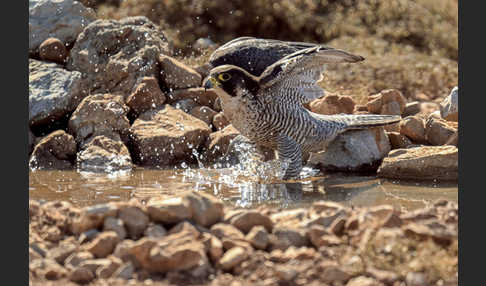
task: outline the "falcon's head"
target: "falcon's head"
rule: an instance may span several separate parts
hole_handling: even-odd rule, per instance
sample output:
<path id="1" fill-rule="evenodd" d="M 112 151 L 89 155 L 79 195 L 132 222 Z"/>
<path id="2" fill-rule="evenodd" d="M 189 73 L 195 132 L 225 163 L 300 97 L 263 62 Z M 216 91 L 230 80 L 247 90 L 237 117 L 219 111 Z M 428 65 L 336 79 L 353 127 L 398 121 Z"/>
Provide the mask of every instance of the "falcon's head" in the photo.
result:
<path id="1" fill-rule="evenodd" d="M 212 69 L 208 77 L 204 81 L 203 85 L 205 89 L 214 88 L 219 97 L 220 97 L 224 100 L 225 95 L 234 98 L 238 98 L 256 94 L 259 88 L 258 78 L 252 75 L 243 69 L 239 67 L 231 65 L 223 65 Z"/>

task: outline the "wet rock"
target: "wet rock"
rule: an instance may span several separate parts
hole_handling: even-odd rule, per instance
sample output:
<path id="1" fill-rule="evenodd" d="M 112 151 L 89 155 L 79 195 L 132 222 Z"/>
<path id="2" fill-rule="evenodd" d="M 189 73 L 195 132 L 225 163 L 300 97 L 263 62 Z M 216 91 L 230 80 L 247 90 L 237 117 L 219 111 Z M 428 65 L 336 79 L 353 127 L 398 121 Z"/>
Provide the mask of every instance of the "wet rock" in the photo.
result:
<path id="1" fill-rule="evenodd" d="M 355 103 L 351 96 L 347 96 L 333 95 L 331 94 L 314 100 L 309 103 L 310 110 L 315 113 L 322 114 L 328 114 L 328 115 L 344 113 L 347 114 L 352 114 L 355 107 Z"/>
<path id="2" fill-rule="evenodd" d="M 81 266 L 77 267 L 70 273 L 69 278 L 70 281 L 80 284 L 86 284 L 90 282 L 95 279 L 95 274 L 89 269 L 85 267 L 79 267 Z"/>
<path id="3" fill-rule="evenodd" d="M 379 127 L 363 130 L 349 131 L 339 135 L 336 139 L 329 144 L 326 150 L 327 151 L 311 154 L 308 164 L 331 171 L 372 171 L 376 170 L 380 161 L 387 155 L 391 148 L 389 140 L 383 128 Z"/>
<path id="4" fill-rule="evenodd" d="M 309 240 L 306 236 L 304 230 L 297 229 L 295 228 L 276 226 L 273 230 L 272 236 L 270 236 L 270 243 L 272 249 L 279 249 L 284 250 L 291 246 L 300 247 L 309 245 Z"/>
<path id="5" fill-rule="evenodd" d="M 248 233 L 245 238 L 254 248 L 259 249 L 264 249 L 268 246 L 269 240 L 269 235 L 265 227 L 261 225 L 259 225 L 252 227 L 252 229 Z"/>
<path id="6" fill-rule="evenodd" d="M 223 270 L 228 271 L 232 269 L 248 258 L 248 254 L 245 248 L 239 247 L 234 247 L 227 251 L 226 251 L 222 258 L 219 261 L 219 265 Z"/>
<path id="7" fill-rule="evenodd" d="M 81 77 L 81 73 L 74 71 L 72 72 L 65 70 L 60 66 L 54 63 L 47 63 L 31 59 L 29 59 L 29 125 L 32 127 L 41 127 L 55 122 L 64 119 L 69 113 L 73 111 L 86 94 Z"/>
<path id="8" fill-rule="evenodd" d="M 151 220 L 165 224 L 170 224 L 179 222 L 185 219 L 188 219 L 192 217 L 191 208 L 190 210 L 188 202 L 184 200 L 180 197 L 169 198 L 171 199 L 159 200 L 150 200 L 147 204 L 147 211 L 149 215 Z"/>
<path id="9" fill-rule="evenodd" d="M 81 215 L 73 221 L 71 228 L 73 233 L 79 234 L 88 230 L 92 229 L 96 229 L 101 227 L 103 223 L 105 218 L 111 216 L 116 218 L 117 212 L 117 208 L 112 204 L 100 204 L 98 205 L 94 205 L 83 209 Z"/>
<path id="10" fill-rule="evenodd" d="M 407 136 L 406 136 L 397 132 L 387 132 L 387 135 L 390 141 L 391 149 L 395 149 L 406 148 L 413 143 L 412 142 Z"/>
<path id="11" fill-rule="evenodd" d="M 135 240 L 139 238 L 143 233 L 147 227 L 149 222 L 149 218 L 147 214 L 138 206 L 130 205 L 122 205 L 118 211 L 118 216 L 123 222 L 129 236 L 131 238 Z"/>
<path id="12" fill-rule="evenodd" d="M 73 253 L 65 259 L 64 264 L 68 269 L 75 269 L 82 262 L 86 260 L 89 260 L 94 258 L 93 254 L 87 251 L 79 251 L 81 252 L 77 252 Z"/>
<path id="13" fill-rule="evenodd" d="M 99 258 L 103 258 L 107 256 L 112 253 L 115 248 L 116 244 L 120 241 L 116 232 L 112 231 L 107 231 L 101 233 L 92 241 L 88 244 L 84 246 L 86 251 L 92 253 L 95 257 Z"/>
<path id="14" fill-rule="evenodd" d="M 154 238 L 159 238 L 165 236 L 167 233 L 166 229 L 161 225 L 159 224 L 149 224 L 149 226 L 145 229 L 144 234 L 145 237 Z"/>
<path id="15" fill-rule="evenodd" d="M 405 111 L 406 100 L 400 91 L 395 89 L 388 89 L 384 90 L 377 94 L 369 97 L 367 105 L 369 113 L 380 114 L 400 115 Z"/>
<path id="16" fill-rule="evenodd" d="M 237 211 L 230 213 L 225 216 L 225 220 L 240 230 L 244 233 L 248 233 L 254 226 L 260 225 L 265 227 L 268 232 L 271 232 L 273 227 L 273 223 L 271 219 L 267 216 L 255 210 L 246 210 L 242 211 Z"/>
<path id="17" fill-rule="evenodd" d="M 448 121 L 453 121 L 458 122 L 458 88 L 457 86 L 452 89 L 452 90 L 450 94 L 440 103 L 440 111 L 441 117 Z"/>
<path id="18" fill-rule="evenodd" d="M 218 97 L 213 89 L 207 90 L 201 87 L 197 87 L 195 88 L 191 88 L 175 90 L 168 94 L 168 103 L 171 104 L 178 101 L 186 99 L 190 99 L 199 105 L 207 106 L 212 108 L 216 101 Z"/>
<path id="19" fill-rule="evenodd" d="M 148 110 L 160 107 L 165 103 L 166 97 L 161 90 L 158 83 L 157 79 L 153 77 L 142 77 L 139 81 L 134 90 L 126 100 L 127 105 L 136 116 Z"/>
<path id="20" fill-rule="evenodd" d="M 38 277 L 42 277 L 48 280 L 58 280 L 62 278 L 67 276 L 68 272 L 65 268 L 61 266 L 55 261 L 52 259 L 43 258 L 39 259 L 36 259 L 29 263 L 29 270 L 34 273 Z"/>
<path id="21" fill-rule="evenodd" d="M 384 284 L 372 278 L 364 276 L 357 276 L 359 277 L 355 277 L 349 280 L 346 286 L 385 286 Z"/>
<path id="22" fill-rule="evenodd" d="M 212 124 L 217 130 L 221 130 L 228 126 L 230 124 L 229 120 L 225 117 L 223 112 L 220 112 L 214 116 L 213 119 Z"/>
<path id="23" fill-rule="evenodd" d="M 186 98 L 188 99 L 183 99 L 175 102 L 171 104 L 171 106 L 184 112 L 190 114 L 191 110 L 199 106 L 201 106 L 193 100 Z"/>
<path id="24" fill-rule="evenodd" d="M 205 144 L 205 151 L 203 157 L 206 164 L 214 163 L 219 159 L 225 154 L 227 153 L 231 140 L 240 134 L 238 130 L 235 129 L 231 124 L 219 131 L 210 134 L 208 139 Z"/>
<path id="25" fill-rule="evenodd" d="M 42 42 L 50 37 L 55 37 L 65 44 L 69 44 L 75 41 L 78 35 L 88 24 L 96 19 L 96 14 L 92 9 L 84 7 L 80 2 L 71 0 L 63 0 L 59 1 L 49 0 L 29 0 L 29 54 L 37 53 L 37 49 Z"/>
<path id="26" fill-rule="evenodd" d="M 416 101 L 412 101 L 414 102 L 410 102 L 405 105 L 405 108 L 403 112 L 402 117 L 412 116 L 419 113 L 421 109 L 420 108 L 420 102 Z"/>
<path id="27" fill-rule="evenodd" d="M 194 162 L 193 151 L 198 149 L 205 141 L 210 132 L 210 130 L 206 123 L 192 116 L 174 108 L 169 105 L 164 105 L 161 109 L 148 111 L 140 115 L 130 128 L 130 137 L 134 159 L 142 165 L 157 166 L 164 166 L 176 164 L 182 162 Z"/>
<path id="28" fill-rule="evenodd" d="M 90 139 L 84 146 L 82 150 L 78 152 L 76 162 L 78 170 L 98 172 L 100 171 L 107 172 L 111 172 L 123 170 L 130 170 L 133 166 L 128 148 L 119 140 L 114 140 L 103 135 L 101 135 Z"/>
<path id="29" fill-rule="evenodd" d="M 213 118 L 217 113 L 217 112 L 213 110 L 209 107 L 205 106 L 196 106 L 198 107 L 194 107 L 189 113 L 193 116 L 205 122 L 208 126 L 212 124 Z"/>
<path id="30" fill-rule="evenodd" d="M 408 138 L 417 143 L 424 143 L 426 142 L 425 133 L 425 124 L 422 118 L 417 116 L 408 116 L 400 121 L 400 134 L 407 136 Z"/>
<path id="31" fill-rule="evenodd" d="M 32 169 L 66 169 L 72 167 L 72 162 L 76 153 L 76 144 L 73 137 L 62 130 L 58 130 L 51 133 L 39 141 L 39 142 L 35 147 L 29 161 L 29 167 Z"/>
<path id="32" fill-rule="evenodd" d="M 164 83 L 167 88 L 174 90 L 201 86 L 202 78 L 198 72 L 173 58 L 163 55 L 159 57 L 159 61 L 161 69 L 160 73 L 161 79 Z"/>
<path id="33" fill-rule="evenodd" d="M 429 117 L 426 122 L 425 127 L 425 135 L 427 140 L 430 144 L 438 146 L 446 144 L 453 135 L 457 133 L 457 123 L 431 117 Z"/>
<path id="34" fill-rule="evenodd" d="M 186 201 L 191 211 L 192 215 L 192 220 L 198 224 L 203 226 L 208 227 L 220 221 L 224 215 L 223 204 L 220 200 L 215 197 L 211 195 L 200 192 L 192 192 L 183 196 L 183 201 Z"/>
<path id="35" fill-rule="evenodd" d="M 39 56 L 42 60 L 47 61 L 52 61 L 57 63 L 62 64 L 67 60 L 68 54 L 66 47 L 59 39 L 55 38 L 48 38 L 40 44 L 39 49 Z"/>
<path id="36" fill-rule="evenodd" d="M 75 244 L 71 243 L 62 243 L 58 245 L 60 246 L 55 247 L 47 252 L 46 258 L 52 259 L 56 261 L 58 263 L 62 265 L 63 265 L 65 260 L 69 256 L 77 250 L 77 246 Z"/>
<path id="37" fill-rule="evenodd" d="M 126 97 L 131 94 L 139 79 L 148 76 L 157 78 L 159 73 L 158 60 L 160 54 L 169 54 L 169 43 L 159 28 L 144 16 L 128 17 L 119 20 L 97 20 L 89 24 L 78 37 L 70 53 L 70 57 L 67 64 L 67 69 L 79 71 L 86 75 L 86 82 L 90 88 L 90 93 L 117 93 L 122 94 Z"/>
<path id="38" fill-rule="evenodd" d="M 454 146 L 424 146 L 402 149 L 392 150 L 389 154 L 383 161 L 377 172 L 378 176 L 390 178 L 417 179 L 421 179 L 430 180 L 434 179 L 457 180 L 458 176 L 458 149 Z"/>
<path id="39" fill-rule="evenodd" d="M 233 226 L 225 223 L 217 223 L 212 226 L 210 230 L 213 235 L 220 239 L 227 238 L 238 239 L 242 240 L 244 239 L 244 235 L 240 230 Z"/>

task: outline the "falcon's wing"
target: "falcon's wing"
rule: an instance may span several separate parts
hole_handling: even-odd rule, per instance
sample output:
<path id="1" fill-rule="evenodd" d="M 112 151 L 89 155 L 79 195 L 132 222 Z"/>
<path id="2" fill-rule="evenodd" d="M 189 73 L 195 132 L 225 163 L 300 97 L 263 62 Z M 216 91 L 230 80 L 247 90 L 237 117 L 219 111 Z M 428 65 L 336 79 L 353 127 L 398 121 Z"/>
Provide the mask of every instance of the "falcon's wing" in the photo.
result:
<path id="1" fill-rule="evenodd" d="M 265 94 L 277 94 L 282 97 L 284 97 L 290 101 L 299 102 L 302 104 L 323 96 L 324 92 L 322 88 L 316 84 L 323 78 L 324 64 L 329 63 L 351 63 L 364 60 L 364 58 L 341 50 L 326 48 L 318 46 L 298 51 L 281 59 L 270 66 L 261 74 L 259 83 L 261 89 L 266 89 Z"/>
<path id="2" fill-rule="evenodd" d="M 269 66 L 282 58 L 295 52 L 301 50 L 314 47 L 318 47 L 325 48 L 325 47 L 317 44 L 301 42 L 282 41 L 271 39 L 263 39 L 251 37 L 240 37 L 228 42 L 221 46 L 212 53 L 210 57 L 209 62 L 212 68 L 226 64 L 234 65 L 244 69 L 255 76 L 260 76 L 263 71 Z"/>

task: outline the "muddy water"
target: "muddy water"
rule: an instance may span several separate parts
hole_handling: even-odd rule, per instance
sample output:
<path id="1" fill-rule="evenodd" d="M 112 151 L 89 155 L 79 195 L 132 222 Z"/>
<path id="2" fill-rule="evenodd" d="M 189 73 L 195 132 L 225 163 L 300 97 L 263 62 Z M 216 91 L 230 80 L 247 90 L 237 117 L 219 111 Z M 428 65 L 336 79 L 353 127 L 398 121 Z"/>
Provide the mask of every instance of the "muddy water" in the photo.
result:
<path id="1" fill-rule="evenodd" d="M 111 201 L 123 201 L 134 197 L 145 200 L 155 196 L 162 197 L 168 197 L 189 190 L 195 190 L 213 194 L 221 198 L 229 204 L 250 208 L 266 205 L 283 208 L 304 207 L 317 200 L 328 200 L 356 206 L 369 206 L 383 204 L 391 204 L 399 208 L 408 210 L 417 208 L 441 198 L 457 201 L 458 197 L 458 188 L 457 183 L 395 181 L 380 179 L 373 176 L 361 176 L 341 174 L 320 174 L 296 183 L 259 183 L 251 179 L 232 176 L 230 169 L 214 170 L 149 170 L 140 168 L 126 173 L 104 174 L 87 173 L 72 171 L 35 171 L 29 173 L 29 194 L 31 199 L 58 200 L 67 200 L 78 206 L 83 206 Z"/>

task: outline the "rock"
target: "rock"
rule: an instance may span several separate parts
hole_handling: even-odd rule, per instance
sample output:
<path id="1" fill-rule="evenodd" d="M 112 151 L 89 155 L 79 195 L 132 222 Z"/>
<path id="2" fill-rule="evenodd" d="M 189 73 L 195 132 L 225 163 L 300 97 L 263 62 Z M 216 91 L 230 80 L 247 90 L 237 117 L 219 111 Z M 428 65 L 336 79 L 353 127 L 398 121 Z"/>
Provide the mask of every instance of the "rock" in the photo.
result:
<path id="1" fill-rule="evenodd" d="M 441 117 L 448 121 L 453 121 L 458 122 L 458 88 L 457 86 L 452 89 L 452 90 L 450 94 L 440 103 L 440 111 Z"/>
<path id="2" fill-rule="evenodd" d="M 188 202 L 180 197 L 169 198 L 171 199 L 159 200 L 150 200 L 147 204 L 147 211 L 149 215 L 151 220 L 165 224 L 170 224 L 177 223 L 185 219 L 188 219 L 192 217 L 191 209 Z"/>
<path id="3" fill-rule="evenodd" d="M 28 154 L 30 155 L 32 152 L 34 148 L 36 141 L 37 141 L 35 136 L 29 128 L 28 131 Z"/>
<path id="4" fill-rule="evenodd" d="M 166 229 L 161 225 L 159 224 L 149 224 L 149 225 L 144 232 L 144 236 L 146 237 L 153 238 L 160 238 L 166 235 L 167 233 Z"/>
<path id="5" fill-rule="evenodd" d="M 96 229 L 101 227 L 103 223 L 105 218 L 111 216 L 116 218 L 117 212 L 117 208 L 112 204 L 100 204 L 98 205 L 94 205 L 83 209 L 81 215 L 72 222 L 71 230 L 75 234 L 79 234 L 88 230 L 92 229 Z"/>
<path id="6" fill-rule="evenodd" d="M 142 77 L 139 81 L 134 90 L 126 100 L 127 105 L 136 116 L 148 110 L 160 107 L 165 103 L 166 97 L 161 90 L 158 83 L 156 78 L 152 77 Z"/>
<path id="7" fill-rule="evenodd" d="M 290 281 L 294 279 L 299 274 L 295 269 L 289 268 L 285 266 L 275 267 L 275 275 L 283 281 Z"/>
<path id="8" fill-rule="evenodd" d="M 211 107 L 203 106 L 196 106 L 198 107 L 194 107 L 189 113 L 193 116 L 205 122 L 208 126 L 212 124 L 213 118 L 218 113 L 210 108 Z"/>
<path id="9" fill-rule="evenodd" d="M 212 226 L 210 230 L 213 235 L 220 239 L 227 238 L 244 240 L 244 235 L 240 230 L 233 226 L 225 223 L 217 223 Z"/>
<path id="10" fill-rule="evenodd" d="M 65 70 L 60 66 L 54 63 L 47 63 L 31 59 L 29 59 L 29 125 L 32 127 L 42 127 L 63 119 L 71 112 L 72 112 L 87 93 L 81 78 L 81 73 L 74 71 L 72 72 Z"/>
<path id="11" fill-rule="evenodd" d="M 457 180 L 458 176 L 458 149 L 454 146 L 446 145 L 448 146 L 421 146 L 412 148 L 392 150 L 383 161 L 377 172 L 379 177 L 408 179 L 420 179 L 431 180 L 435 179 L 452 180 Z"/>
<path id="12" fill-rule="evenodd" d="M 351 96 L 342 96 L 329 94 L 323 97 L 314 100 L 309 103 L 310 110 L 315 113 L 322 114 L 328 114 L 328 115 L 344 113 L 347 114 L 352 114 L 355 107 L 355 103 Z"/>
<path id="13" fill-rule="evenodd" d="M 311 154 L 308 164 L 331 171 L 373 171 L 377 169 L 380 161 L 387 155 L 391 148 L 389 140 L 383 128 L 379 127 L 362 130 L 348 131 L 339 135 L 336 139 L 329 144 L 326 151 Z"/>
<path id="14" fill-rule="evenodd" d="M 96 172 L 101 172 L 99 171 L 110 173 L 116 171 L 132 169 L 133 165 L 128 148 L 119 140 L 114 140 L 103 135 L 100 135 L 92 138 L 85 144 L 80 152 L 78 152 L 76 162 L 78 170 Z"/>
<path id="15" fill-rule="evenodd" d="M 65 259 L 64 264 L 67 268 L 69 268 L 73 269 L 77 267 L 82 262 L 86 260 L 89 260 L 94 258 L 93 254 L 89 252 L 85 251 L 79 251 L 81 252 L 77 252 L 73 253 Z"/>
<path id="16" fill-rule="evenodd" d="M 96 229 L 90 229 L 88 230 L 83 232 L 79 235 L 78 239 L 78 243 L 81 244 L 85 243 L 92 240 L 99 235 L 100 232 Z M 85 224 L 88 225 L 90 224 Z M 74 227 L 73 229 L 75 229 Z"/>
<path id="17" fill-rule="evenodd" d="M 168 56 L 162 55 L 159 57 L 159 61 L 161 69 L 160 74 L 162 82 L 164 82 L 166 87 L 173 90 L 195 87 L 201 86 L 202 78 L 198 72 L 173 58 Z"/>
<path id="18" fill-rule="evenodd" d="M 205 141 L 210 132 L 209 128 L 203 121 L 165 104 L 162 108 L 145 112 L 136 119 L 130 129 L 130 137 L 134 159 L 142 165 L 157 166 L 162 166 L 173 165 L 182 162 L 194 162 L 193 151 L 198 149 Z"/>
<path id="19" fill-rule="evenodd" d="M 231 140 L 240 134 L 238 130 L 235 129 L 231 124 L 219 131 L 210 134 L 208 139 L 205 144 L 205 151 L 203 155 L 204 162 L 207 164 L 213 163 L 215 162 L 228 152 L 228 150 Z"/>
<path id="20" fill-rule="evenodd" d="M 68 56 L 68 52 L 65 45 L 57 38 L 48 38 L 40 44 L 39 49 L 39 57 L 44 61 L 52 61 L 63 65 L 66 61 Z"/>
<path id="21" fill-rule="evenodd" d="M 229 120 L 225 117 L 223 112 L 220 112 L 214 116 L 213 119 L 212 124 L 217 130 L 221 130 L 228 126 L 230 124 Z"/>
<path id="22" fill-rule="evenodd" d="M 418 272 L 408 272 L 405 278 L 406 285 L 409 286 L 415 286 L 428 285 L 427 281 L 426 276 L 424 273 Z"/>
<path id="23" fill-rule="evenodd" d="M 234 247 L 225 252 L 225 253 L 221 259 L 220 259 L 218 264 L 223 270 L 228 271 L 232 269 L 236 266 L 238 265 L 242 262 L 247 259 L 248 255 L 247 250 L 241 247 Z"/>
<path id="24" fill-rule="evenodd" d="M 110 256 L 108 260 L 109 260 L 109 263 L 98 268 L 95 273 L 98 278 L 105 279 L 111 277 L 114 272 L 121 266 L 123 262 L 119 258 L 112 256 Z"/>
<path id="25" fill-rule="evenodd" d="M 433 145 L 438 146 L 446 144 L 453 135 L 457 133 L 457 123 L 441 119 L 437 119 L 432 117 L 429 117 L 426 122 L 425 127 L 425 135 L 426 139 L 429 143 Z"/>
<path id="26" fill-rule="evenodd" d="M 121 266 L 113 273 L 112 277 L 119 278 L 127 280 L 131 279 L 135 270 L 135 267 L 134 267 L 132 262 L 127 262 Z"/>
<path id="27" fill-rule="evenodd" d="M 51 133 L 42 139 L 40 141 L 35 147 L 29 161 L 29 167 L 34 170 L 39 169 L 66 169 L 72 167 L 72 162 L 76 154 L 76 144 L 73 137 L 62 130 L 58 130 Z"/>
<path id="28" fill-rule="evenodd" d="M 395 149 L 406 148 L 410 145 L 413 144 L 411 140 L 406 136 L 397 132 L 387 132 L 387 135 L 390 141 L 391 149 Z"/>
<path id="29" fill-rule="evenodd" d="M 431 100 L 431 98 L 426 94 L 421 92 L 414 94 L 414 99 L 419 101 L 422 102 L 427 102 Z"/>
<path id="30" fill-rule="evenodd" d="M 240 230 L 244 233 L 248 233 L 254 226 L 260 225 L 265 227 L 268 232 L 271 232 L 273 227 L 273 223 L 271 219 L 267 216 L 255 210 L 245 210 L 243 211 L 237 211 L 231 215 L 231 213 L 225 217 L 225 220 Z"/>
<path id="31" fill-rule="evenodd" d="M 126 262 L 126 261 L 130 261 L 132 257 L 131 258 L 130 250 L 133 246 L 135 243 L 134 241 L 129 239 L 125 239 L 116 245 L 115 249 L 112 256 L 119 258 L 123 261 Z"/>
<path id="32" fill-rule="evenodd" d="M 29 0 L 29 55 L 36 54 L 38 48 L 41 43 L 50 37 L 55 37 L 65 44 L 69 44 L 75 41 L 78 35 L 88 24 L 96 19 L 96 14 L 92 9 L 84 7 L 79 1 L 68 0 Z"/>
<path id="33" fill-rule="evenodd" d="M 391 285 L 400 278 L 399 277 L 398 275 L 391 271 L 383 270 L 372 267 L 368 267 L 365 272 L 372 277 L 373 277 L 379 281 L 387 285 Z"/>
<path id="34" fill-rule="evenodd" d="M 135 17 L 127 17 L 120 20 L 97 20 L 89 24 L 79 35 L 70 53 L 66 68 L 70 70 L 76 70 L 86 75 L 86 82 L 90 88 L 90 94 L 105 93 L 121 94 L 127 97 L 132 93 L 139 79 L 148 76 L 158 78 L 159 71 L 158 60 L 160 54 L 169 54 L 169 43 L 158 27 L 145 17 L 139 16 Z"/>
<path id="35" fill-rule="evenodd" d="M 131 238 L 135 240 L 139 238 L 143 233 L 147 227 L 149 222 L 149 217 L 140 207 L 132 205 L 123 205 L 119 207 L 118 216 L 123 222 L 129 236 Z"/>
<path id="36" fill-rule="evenodd" d="M 414 142 L 419 143 L 424 143 L 426 142 L 425 133 L 425 124 L 422 118 L 418 116 L 410 116 L 406 117 L 400 121 L 400 134 L 407 136 L 410 139 Z"/>
<path id="37" fill-rule="evenodd" d="M 89 269 L 85 267 L 77 267 L 70 273 L 69 278 L 69 280 L 76 283 L 81 284 L 86 284 L 90 282 L 95 279 L 95 274 Z"/>
<path id="38" fill-rule="evenodd" d="M 193 45 L 192 45 L 194 49 L 199 50 L 204 50 L 217 47 L 217 44 L 212 41 L 211 39 L 207 38 L 198 38 L 194 43 Z"/>
<path id="39" fill-rule="evenodd" d="M 349 280 L 346 286 L 385 286 L 383 283 L 379 282 L 372 278 L 364 276 L 357 276 L 359 277 L 355 277 Z"/>
<path id="40" fill-rule="evenodd" d="M 36 259 L 29 263 L 29 271 L 34 273 L 35 276 L 43 278 L 49 280 L 58 280 L 62 278 L 67 276 L 68 273 L 66 269 L 61 266 L 55 261 L 52 259 L 44 258 Z"/>
<path id="41" fill-rule="evenodd" d="M 224 214 L 223 208 L 223 204 L 220 200 L 215 197 L 211 195 L 200 192 L 192 192 L 183 196 L 183 201 L 187 202 L 192 214 L 192 220 L 198 224 L 207 227 L 209 227 L 221 220 Z"/>
<path id="42" fill-rule="evenodd" d="M 406 103 L 406 99 L 399 90 L 393 89 L 384 90 L 377 94 L 369 97 L 367 105 L 369 113 L 381 114 L 400 115 L 404 112 Z"/>
<path id="43" fill-rule="evenodd" d="M 451 135 L 444 145 L 452 145 L 458 147 L 459 139 L 459 135 L 457 131 L 452 135 Z"/>
<path id="44" fill-rule="evenodd" d="M 273 230 L 273 236 L 270 237 L 270 243 L 272 249 L 279 249 L 284 250 L 291 246 L 299 247 L 308 246 L 309 244 L 309 240 L 306 236 L 304 231 L 299 229 L 288 227 L 275 226 Z"/>
<path id="45" fill-rule="evenodd" d="M 437 103 L 431 102 L 422 102 L 420 106 L 420 113 L 417 115 L 421 115 L 423 117 L 427 117 L 433 113 L 435 112 L 439 112 L 439 118 L 440 116 L 439 106 Z"/>
<path id="46" fill-rule="evenodd" d="M 191 110 L 199 106 L 201 106 L 193 100 L 188 98 L 187 98 L 175 102 L 171 104 L 171 106 L 184 112 L 190 114 Z"/>
<path id="47" fill-rule="evenodd" d="M 101 268 L 110 266 L 112 263 L 113 262 L 109 259 L 105 258 L 100 258 L 102 259 L 92 259 L 86 260 L 80 263 L 79 266 L 90 270 L 91 271 L 96 274 L 99 269 Z"/>
<path id="48" fill-rule="evenodd" d="M 56 261 L 58 263 L 62 265 L 63 265 L 65 260 L 69 256 L 77 250 L 77 246 L 75 244 L 71 243 L 62 243 L 58 245 L 58 246 L 51 249 L 47 252 L 46 258 L 52 259 Z"/>
<path id="49" fill-rule="evenodd" d="M 213 263 L 217 263 L 222 256 L 223 254 L 223 245 L 220 239 L 212 235 L 209 241 L 208 252 L 209 255 Z"/>
<path id="50" fill-rule="evenodd" d="M 122 95 L 102 94 L 96 94 L 85 97 L 73 113 L 69 121 L 68 126 L 69 133 L 73 134 L 77 142 L 82 145 L 90 138 L 100 135 L 104 135 L 112 139 L 118 139 L 126 135 L 130 126 L 127 116 L 129 109 L 124 103 Z"/>
<path id="51" fill-rule="evenodd" d="M 213 107 L 218 97 L 213 89 L 207 90 L 201 87 L 191 88 L 175 90 L 168 94 L 168 103 L 171 104 L 181 100 L 188 99 L 193 100 L 196 104 L 210 107 L 214 109 Z"/>
<path id="52" fill-rule="evenodd" d="M 414 102 L 407 103 L 403 112 L 402 117 L 412 116 L 419 113 L 421 109 L 420 108 L 420 102 L 416 101 L 412 101 Z"/>
<path id="53" fill-rule="evenodd" d="M 92 253 L 95 257 L 99 258 L 103 258 L 107 256 L 112 253 L 115 248 L 117 243 L 120 241 L 116 232 L 112 231 L 107 231 L 99 234 L 95 239 L 85 246 L 86 251 Z"/>
<path id="54" fill-rule="evenodd" d="M 252 229 L 248 233 L 245 238 L 254 248 L 264 250 L 268 246 L 269 240 L 269 235 L 265 227 L 261 225 L 259 225 L 252 227 Z"/>
<path id="55" fill-rule="evenodd" d="M 350 279 L 351 275 L 345 271 L 339 268 L 339 267 L 336 262 L 324 261 L 319 266 L 323 269 L 320 275 L 323 279 L 321 280 L 325 283 L 344 283 Z"/>

